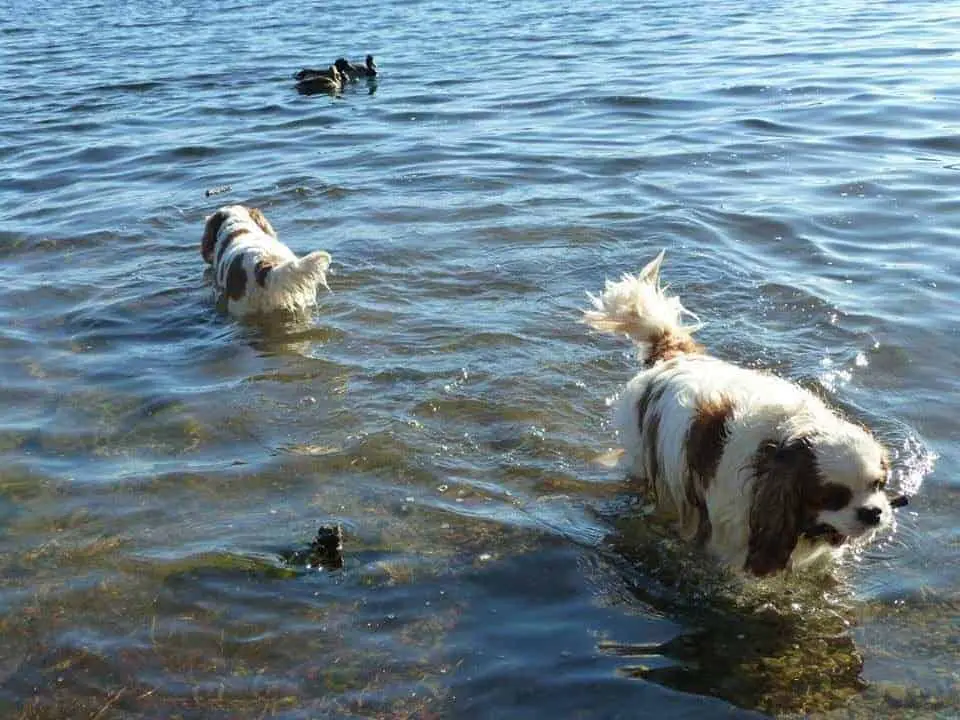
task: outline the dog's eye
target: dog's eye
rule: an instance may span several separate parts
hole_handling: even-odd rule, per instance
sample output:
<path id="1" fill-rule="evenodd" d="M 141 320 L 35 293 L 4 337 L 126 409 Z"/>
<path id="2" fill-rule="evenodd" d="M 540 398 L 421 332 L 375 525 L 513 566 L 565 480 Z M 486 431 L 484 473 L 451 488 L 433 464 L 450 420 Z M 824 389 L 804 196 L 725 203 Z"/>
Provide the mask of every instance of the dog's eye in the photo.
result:
<path id="1" fill-rule="evenodd" d="M 850 503 L 852 496 L 852 492 L 847 486 L 831 483 L 825 485 L 820 489 L 819 498 L 819 506 L 825 510 L 836 511 L 840 510 Z"/>
<path id="2" fill-rule="evenodd" d="M 883 489 L 886 485 L 886 481 L 882 479 L 878 480 L 874 480 L 870 485 L 870 489 L 875 492 Z"/>

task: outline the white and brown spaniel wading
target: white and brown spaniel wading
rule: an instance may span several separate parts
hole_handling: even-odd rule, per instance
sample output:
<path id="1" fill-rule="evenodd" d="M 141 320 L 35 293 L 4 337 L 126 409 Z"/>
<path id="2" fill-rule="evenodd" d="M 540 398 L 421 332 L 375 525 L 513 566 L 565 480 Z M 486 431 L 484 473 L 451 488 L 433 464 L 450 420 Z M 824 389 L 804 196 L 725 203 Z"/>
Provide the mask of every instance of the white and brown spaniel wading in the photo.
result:
<path id="1" fill-rule="evenodd" d="M 282 310 L 297 311 L 315 305 L 318 286 L 327 287 L 326 273 L 331 261 L 330 253 L 318 250 L 299 259 L 286 245 L 278 241 L 276 232 L 260 210 L 241 205 L 223 206 L 207 219 L 201 242 L 201 253 L 204 260 L 212 265 L 216 285 L 224 293 L 229 313 L 238 316 Z"/>
<path id="2" fill-rule="evenodd" d="M 684 315 L 697 319 L 659 285 L 663 252 L 637 275 L 608 283 L 600 297 L 590 296 L 594 307 L 584 312 L 584 322 L 599 331 L 627 335 L 637 346 L 645 369 L 633 378 L 614 403 L 614 423 L 624 450 L 621 462 L 632 476 L 646 481 L 654 492 L 658 509 L 676 516 L 682 536 L 701 544 L 726 564 L 759 576 L 798 567 L 828 552 L 834 555 L 847 544 L 865 542 L 892 521 L 891 505 L 883 490 L 888 470 L 885 451 L 867 430 L 842 418 L 809 391 L 769 373 L 742 368 L 710 356 L 691 337 L 697 325 L 684 325 Z"/>

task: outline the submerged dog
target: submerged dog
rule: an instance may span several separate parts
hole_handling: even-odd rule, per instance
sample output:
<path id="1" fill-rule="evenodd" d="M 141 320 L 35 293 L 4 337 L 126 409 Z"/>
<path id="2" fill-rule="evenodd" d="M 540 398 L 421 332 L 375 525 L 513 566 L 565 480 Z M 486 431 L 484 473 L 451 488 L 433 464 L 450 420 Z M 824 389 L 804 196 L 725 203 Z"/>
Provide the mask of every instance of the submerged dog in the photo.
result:
<path id="1" fill-rule="evenodd" d="M 201 242 L 201 256 L 212 266 L 216 286 L 223 292 L 229 312 L 236 316 L 280 310 L 299 311 L 315 305 L 318 286 L 327 287 L 326 272 L 331 262 L 330 253 L 320 250 L 299 258 L 285 245 L 277 239 L 277 233 L 260 210 L 240 205 L 223 206 L 207 218 Z"/>
<path id="2" fill-rule="evenodd" d="M 684 317 L 697 319 L 659 285 L 663 251 L 637 275 L 624 275 L 619 282 L 609 282 L 600 296 L 590 296 L 594 307 L 584 312 L 583 322 L 601 332 L 626 335 L 636 344 L 645 369 L 633 378 L 614 403 L 614 423 L 624 450 L 621 462 L 632 476 L 647 482 L 656 496 L 657 508 L 677 515 L 682 536 L 701 545 L 726 564 L 760 576 L 804 565 L 823 555 L 836 555 L 849 544 L 863 543 L 892 522 L 892 506 L 884 491 L 888 470 L 887 453 L 867 430 L 842 418 L 809 391 L 769 373 L 742 368 L 709 355 L 691 336 L 700 324 L 684 325 Z"/>

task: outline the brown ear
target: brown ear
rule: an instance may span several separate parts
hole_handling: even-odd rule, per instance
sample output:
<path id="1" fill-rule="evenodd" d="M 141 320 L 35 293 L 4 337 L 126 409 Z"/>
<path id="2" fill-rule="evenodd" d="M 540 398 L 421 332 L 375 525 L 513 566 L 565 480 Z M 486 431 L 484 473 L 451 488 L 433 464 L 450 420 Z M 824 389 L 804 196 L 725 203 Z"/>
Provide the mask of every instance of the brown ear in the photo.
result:
<path id="1" fill-rule="evenodd" d="M 805 497 L 819 484 L 819 474 L 813 449 L 807 439 L 803 438 L 786 443 L 764 443 L 755 454 L 752 501 L 749 518 L 749 541 L 745 569 L 759 576 L 765 575 L 785 569 L 804 526 Z"/>
<path id="2" fill-rule="evenodd" d="M 216 244 L 218 233 L 223 223 L 228 217 L 227 213 L 222 210 L 219 210 L 207 218 L 201 241 L 201 254 L 204 260 L 208 263 L 212 263 L 213 259 L 213 254 Z"/>
<path id="3" fill-rule="evenodd" d="M 248 211 L 251 218 L 264 232 L 276 239 L 278 235 L 269 222 L 260 210 L 256 208 L 249 208 Z"/>

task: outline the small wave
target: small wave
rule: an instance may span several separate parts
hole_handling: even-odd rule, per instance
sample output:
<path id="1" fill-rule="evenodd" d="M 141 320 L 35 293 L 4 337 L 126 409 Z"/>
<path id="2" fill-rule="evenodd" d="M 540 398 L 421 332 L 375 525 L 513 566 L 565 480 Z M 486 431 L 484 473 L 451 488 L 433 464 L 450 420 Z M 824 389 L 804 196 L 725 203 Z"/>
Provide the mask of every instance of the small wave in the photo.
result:
<path id="1" fill-rule="evenodd" d="M 720 96 L 733 97 L 755 97 L 769 94 L 772 89 L 770 85 L 764 84 L 757 84 L 743 84 L 727 86 L 713 90 L 713 93 Z"/>
<path id="2" fill-rule="evenodd" d="M 97 93 L 115 91 L 120 92 L 147 92 L 164 86 L 165 82 L 155 81 L 125 81 L 127 82 L 106 83 L 101 85 L 90 87 L 89 90 Z"/>
<path id="3" fill-rule="evenodd" d="M 905 143 L 910 147 L 921 150 L 926 150 L 947 153 L 954 155 L 960 153 L 960 138 L 956 135 L 938 135 L 913 138 L 909 138 L 900 141 Z"/>
<path id="4" fill-rule="evenodd" d="M 807 130 L 801 127 L 771 120 L 770 119 L 753 117 L 740 120 L 739 124 L 746 129 L 766 134 L 778 136 L 800 136 L 806 134 Z"/>
<path id="5" fill-rule="evenodd" d="M 671 97 L 661 97 L 649 95 L 637 95 L 618 94 L 614 95 L 603 95 L 593 98 L 590 103 L 618 110 L 680 111 L 685 112 L 690 112 L 712 108 L 712 103 L 701 100 L 697 100 L 689 98 Z"/>
<path id="6" fill-rule="evenodd" d="M 167 158 L 175 160 L 184 159 L 188 160 L 214 157 L 222 151 L 219 148 L 207 145 L 188 145 L 174 148 L 168 150 L 163 153 Z"/>

